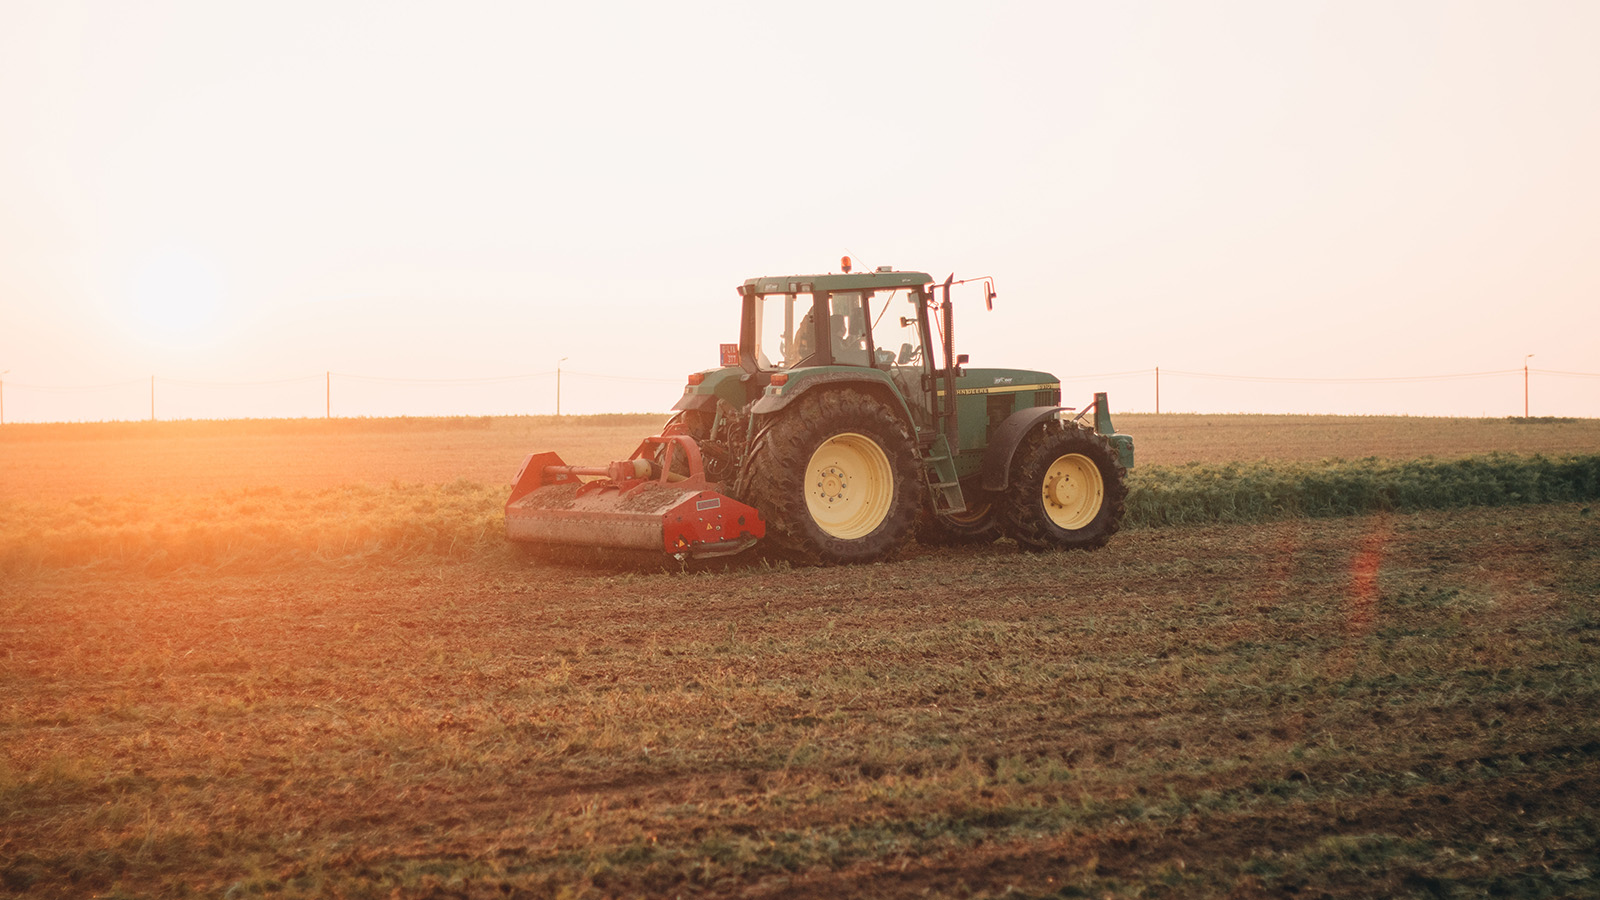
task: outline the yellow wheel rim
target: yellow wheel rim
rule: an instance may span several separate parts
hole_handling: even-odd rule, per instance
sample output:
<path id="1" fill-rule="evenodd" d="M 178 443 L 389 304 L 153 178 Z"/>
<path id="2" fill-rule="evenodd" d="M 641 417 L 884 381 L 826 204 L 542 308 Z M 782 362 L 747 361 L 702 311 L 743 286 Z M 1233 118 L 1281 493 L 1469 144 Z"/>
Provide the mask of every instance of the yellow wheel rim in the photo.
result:
<path id="1" fill-rule="evenodd" d="M 1104 482 L 1098 468 L 1088 457 L 1076 453 L 1060 456 L 1047 469 L 1041 487 L 1044 511 L 1051 522 L 1062 529 L 1071 530 L 1081 529 L 1093 521 L 1102 506 L 1104 495 Z"/>
<path id="2" fill-rule="evenodd" d="M 845 433 L 829 438 L 814 452 L 807 467 L 805 493 L 808 510 L 815 523 L 830 536 L 848 540 L 861 538 L 875 530 L 889 514 L 893 499 L 893 477 L 888 457 L 875 441 L 861 434 Z"/>

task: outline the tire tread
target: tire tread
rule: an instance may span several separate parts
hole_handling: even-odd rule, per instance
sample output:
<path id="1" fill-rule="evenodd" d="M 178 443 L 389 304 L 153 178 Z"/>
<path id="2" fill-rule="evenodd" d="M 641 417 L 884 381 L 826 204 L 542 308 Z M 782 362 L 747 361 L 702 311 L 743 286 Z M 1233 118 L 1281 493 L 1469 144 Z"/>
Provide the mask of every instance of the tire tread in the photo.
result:
<path id="1" fill-rule="evenodd" d="M 768 552 L 798 564 L 813 565 L 874 562 L 895 556 L 909 540 L 918 514 L 917 462 L 907 425 L 883 403 L 858 391 L 842 388 L 799 399 L 760 434 L 752 448 L 742 483 L 743 500 L 758 508 L 766 522 Z M 895 493 L 885 520 L 871 533 L 857 540 L 843 540 L 827 534 L 814 524 L 805 501 L 804 472 L 814 451 L 826 439 L 843 432 L 863 433 L 878 443 L 889 459 Z"/>

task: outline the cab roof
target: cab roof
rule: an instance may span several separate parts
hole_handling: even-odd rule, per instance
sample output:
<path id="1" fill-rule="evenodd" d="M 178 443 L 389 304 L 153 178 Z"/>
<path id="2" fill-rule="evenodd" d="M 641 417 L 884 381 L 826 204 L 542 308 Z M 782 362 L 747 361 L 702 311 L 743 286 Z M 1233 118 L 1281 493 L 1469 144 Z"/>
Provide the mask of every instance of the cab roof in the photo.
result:
<path id="1" fill-rule="evenodd" d="M 747 279 L 740 288 L 741 295 L 872 290 L 888 290 L 921 286 L 933 283 L 933 278 L 925 272 L 879 270 L 859 273 L 768 276 Z"/>

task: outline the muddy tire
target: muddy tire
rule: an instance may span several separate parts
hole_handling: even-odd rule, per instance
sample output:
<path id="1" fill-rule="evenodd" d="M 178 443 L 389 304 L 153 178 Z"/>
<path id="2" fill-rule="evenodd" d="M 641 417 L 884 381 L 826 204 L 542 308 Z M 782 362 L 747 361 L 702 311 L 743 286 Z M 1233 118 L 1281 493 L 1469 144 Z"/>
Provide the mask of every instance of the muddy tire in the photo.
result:
<path id="1" fill-rule="evenodd" d="M 743 482 L 744 500 L 759 509 L 767 524 L 766 549 L 773 554 L 800 564 L 838 564 L 871 562 L 894 556 L 908 540 L 918 515 L 917 466 L 912 439 L 905 424 L 881 402 L 853 390 L 835 390 L 799 399 L 762 433 L 752 448 Z"/>
<path id="2" fill-rule="evenodd" d="M 997 506 L 1001 496 L 982 491 L 974 482 L 970 487 L 963 484 L 963 491 L 966 496 L 968 508 L 964 513 L 940 516 L 927 511 L 918 526 L 917 539 L 922 544 L 932 546 L 965 546 L 991 543 L 1002 536 Z"/>
<path id="3" fill-rule="evenodd" d="M 1094 549 L 1103 546 L 1120 527 L 1127 492 L 1124 473 L 1115 450 L 1106 438 L 1086 428 L 1070 426 L 1063 428 L 1048 428 L 1022 444 L 1013 462 L 1001 514 L 1003 530 L 1026 549 Z"/>

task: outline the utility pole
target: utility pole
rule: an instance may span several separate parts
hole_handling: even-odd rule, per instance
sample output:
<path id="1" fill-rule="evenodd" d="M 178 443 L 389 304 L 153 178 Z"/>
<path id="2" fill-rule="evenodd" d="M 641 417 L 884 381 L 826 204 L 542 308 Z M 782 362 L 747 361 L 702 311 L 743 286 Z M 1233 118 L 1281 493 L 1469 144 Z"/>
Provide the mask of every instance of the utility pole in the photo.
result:
<path id="1" fill-rule="evenodd" d="M 556 415 L 559 419 L 561 415 L 561 364 L 569 359 L 568 357 L 563 357 L 558 362 L 556 373 Z"/>
<path id="2" fill-rule="evenodd" d="M 1535 354 L 1526 354 L 1524 361 L 1524 377 L 1525 399 L 1524 418 L 1529 418 L 1529 372 L 1528 361 Z"/>

